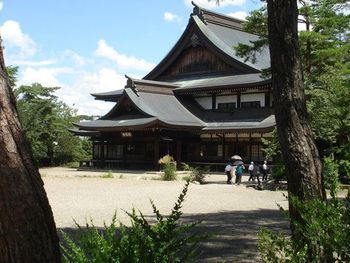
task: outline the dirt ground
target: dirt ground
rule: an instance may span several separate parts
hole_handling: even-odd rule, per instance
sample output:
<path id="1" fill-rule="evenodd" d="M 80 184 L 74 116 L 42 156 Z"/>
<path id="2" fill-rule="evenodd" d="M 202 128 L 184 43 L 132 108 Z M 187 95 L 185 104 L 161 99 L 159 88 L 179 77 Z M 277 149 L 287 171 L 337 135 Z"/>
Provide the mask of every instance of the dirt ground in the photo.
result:
<path id="1" fill-rule="evenodd" d="M 226 175 L 222 174 L 209 174 L 204 185 L 190 184 L 187 196 L 183 206 L 183 220 L 188 221 L 203 220 L 201 227 L 204 232 L 215 235 L 201 245 L 200 262 L 258 262 L 257 233 L 261 227 L 277 230 L 288 231 L 288 223 L 279 210 L 278 205 L 287 208 L 288 202 L 281 191 L 257 191 L 247 181 L 247 176 L 243 176 L 243 183 L 239 186 L 226 184 Z M 88 220 L 92 219 L 95 225 L 102 227 L 104 222 L 109 223 L 114 213 L 117 212 L 117 219 L 126 224 L 130 223 L 125 211 L 130 211 L 133 207 L 139 210 L 151 220 L 154 220 L 150 199 L 153 200 L 160 212 L 166 215 L 170 212 L 185 183 L 182 179 L 169 182 L 157 180 L 160 176 L 157 172 L 152 173 L 123 171 L 108 173 L 108 171 L 80 171 L 68 168 L 49 168 L 40 170 L 54 215 L 57 228 L 66 231 L 72 231 L 76 229 L 73 219 L 82 225 Z"/>

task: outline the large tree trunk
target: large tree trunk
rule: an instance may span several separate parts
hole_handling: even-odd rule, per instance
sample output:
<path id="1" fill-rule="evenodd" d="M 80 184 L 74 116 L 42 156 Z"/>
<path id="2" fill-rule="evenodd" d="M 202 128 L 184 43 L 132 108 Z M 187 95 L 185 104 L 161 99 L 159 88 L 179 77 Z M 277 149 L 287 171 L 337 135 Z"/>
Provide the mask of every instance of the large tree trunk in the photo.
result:
<path id="1" fill-rule="evenodd" d="M 37 263 L 46 262 L 61 262 L 58 238 L 52 212 L 37 168 L 34 164 L 31 152 L 27 142 L 24 136 L 18 119 L 13 96 L 6 73 L 3 57 L 2 49 L 0 46 L 0 262 L 5 263 L 33 262 Z"/>
<path id="2" fill-rule="evenodd" d="M 325 198 L 325 193 L 321 173 L 321 163 L 319 157 L 318 151 L 314 142 L 311 128 L 308 122 L 303 83 L 302 68 L 299 51 L 297 24 L 298 9 L 296 0 L 268 0 L 268 20 L 269 42 L 270 51 L 274 105 L 278 135 L 284 160 L 286 164 L 288 187 L 289 194 L 298 197 L 301 201 L 317 198 Z M 290 203 L 290 211 L 291 219 L 298 219 L 298 214 Z"/>

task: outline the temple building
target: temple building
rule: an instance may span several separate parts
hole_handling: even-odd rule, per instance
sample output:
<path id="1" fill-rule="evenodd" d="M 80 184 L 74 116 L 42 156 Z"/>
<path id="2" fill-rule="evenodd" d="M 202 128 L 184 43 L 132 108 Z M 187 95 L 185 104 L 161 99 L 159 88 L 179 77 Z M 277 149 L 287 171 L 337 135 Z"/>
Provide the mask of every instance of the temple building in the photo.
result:
<path id="1" fill-rule="evenodd" d="M 94 166 L 109 167 L 154 169 L 158 167 L 158 159 L 169 153 L 179 164 L 183 162 L 195 165 L 201 164 L 221 167 L 232 155 L 239 154 L 245 162 L 252 161 L 260 162 L 264 160 L 261 138 L 269 138 L 275 126 L 273 108 L 271 79 L 264 79 L 261 75 L 262 70 L 270 67 L 270 58 L 268 49 L 262 51 L 257 57 L 254 64 L 236 55 L 234 47 L 240 43 L 249 44 L 260 37 L 243 31 L 241 20 L 206 10 L 195 5 L 187 26 L 179 40 L 159 64 L 141 80 L 126 76 L 126 84 L 124 89 L 104 93 L 92 94 L 96 100 L 112 101 L 116 104 L 108 113 L 97 120 L 76 123 L 77 128 L 73 132 L 77 135 L 90 137 L 93 142 L 93 160 L 91 161 Z"/>

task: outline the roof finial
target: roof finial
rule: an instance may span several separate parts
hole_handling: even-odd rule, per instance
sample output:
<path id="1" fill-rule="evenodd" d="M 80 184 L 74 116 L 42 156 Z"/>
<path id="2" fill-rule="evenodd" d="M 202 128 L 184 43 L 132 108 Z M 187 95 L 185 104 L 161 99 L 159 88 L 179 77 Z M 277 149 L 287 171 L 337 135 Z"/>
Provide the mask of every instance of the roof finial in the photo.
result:
<path id="1" fill-rule="evenodd" d="M 138 96 L 138 91 L 134 82 L 132 78 L 125 74 L 125 76 L 127 79 L 127 83 L 125 87 L 125 88 L 129 88 L 133 90 L 136 95 Z"/>
<path id="2" fill-rule="evenodd" d="M 193 2 L 195 1 L 191 1 L 191 4 L 194 6 L 193 11 L 193 15 L 200 15 L 201 11 L 201 8 L 195 3 Z"/>

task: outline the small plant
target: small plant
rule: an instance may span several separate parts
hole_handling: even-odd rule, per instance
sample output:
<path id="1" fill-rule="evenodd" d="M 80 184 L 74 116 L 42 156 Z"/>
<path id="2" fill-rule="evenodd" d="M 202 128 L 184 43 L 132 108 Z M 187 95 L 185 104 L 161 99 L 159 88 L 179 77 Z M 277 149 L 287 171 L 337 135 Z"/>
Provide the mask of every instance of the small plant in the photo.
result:
<path id="1" fill-rule="evenodd" d="M 119 179 L 123 179 L 124 177 L 123 173 L 122 175 L 121 173 L 119 176 Z"/>
<path id="2" fill-rule="evenodd" d="M 73 168 L 79 168 L 79 162 L 68 162 L 68 163 L 64 165 L 64 167 Z"/>
<path id="3" fill-rule="evenodd" d="M 101 178 L 114 178 L 112 171 L 109 170 L 107 173 L 102 175 Z"/>
<path id="4" fill-rule="evenodd" d="M 162 180 L 169 181 L 176 180 L 176 162 L 175 162 L 173 157 L 169 155 L 166 155 L 162 157 L 158 162 L 161 166 L 164 173 L 162 177 Z"/>
<path id="5" fill-rule="evenodd" d="M 191 182 L 197 181 L 198 182 L 201 184 L 204 184 L 205 182 L 205 175 L 209 170 L 209 168 L 207 167 L 202 168 L 200 167 L 194 167 L 189 165 L 185 163 L 183 163 L 183 169 L 190 172 L 190 174 L 188 178 Z"/>
<path id="6" fill-rule="evenodd" d="M 65 263 L 112 262 L 142 262 L 146 263 L 161 262 L 194 262 L 199 248 L 199 242 L 207 238 L 207 235 L 200 234 L 195 231 L 195 227 L 201 222 L 195 222 L 183 225 L 180 221 L 182 214 L 181 210 L 183 202 L 187 192 L 189 183 L 187 182 L 176 202 L 169 216 L 165 217 L 161 214 L 152 201 L 151 202 L 156 220 L 155 225 L 150 225 L 141 212 L 137 213 L 134 208 L 131 213 L 127 213 L 131 220 L 132 226 L 128 227 L 120 223 L 117 225 L 116 213 L 113 218 L 112 222 L 109 226 L 105 225 L 103 231 L 99 231 L 94 225 L 92 221 L 83 228 L 77 224 L 79 230 L 75 238 L 75 240 L 63 232 L 65 244 L 61 246 L 63 253 L 63 258 Z"/>
<path id="7" fill-rule="evenodd" d="M 171 181 L 176 180 L 176 164 L 174 163 L 167 163 L 162 167 L 164 167 L 163 170 L 164 174 L 162 176 L 162 180 L 167 181 Z"/>

